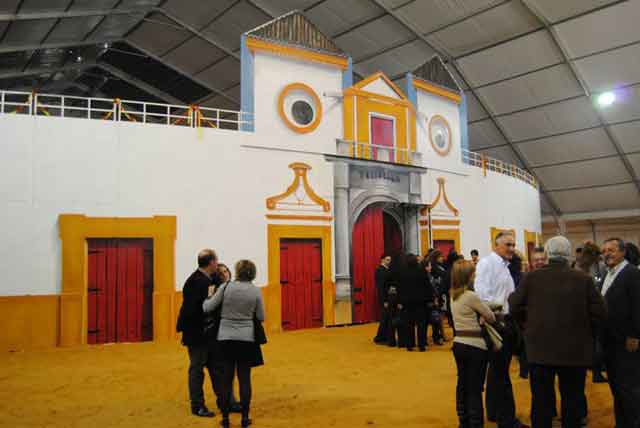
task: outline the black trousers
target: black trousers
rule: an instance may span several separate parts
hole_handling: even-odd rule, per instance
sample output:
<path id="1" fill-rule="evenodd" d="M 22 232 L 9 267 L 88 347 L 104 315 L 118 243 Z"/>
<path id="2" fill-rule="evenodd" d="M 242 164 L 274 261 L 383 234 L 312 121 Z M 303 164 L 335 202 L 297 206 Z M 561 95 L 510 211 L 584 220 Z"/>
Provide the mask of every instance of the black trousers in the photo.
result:
<path id="1" fill-rule="evenodd" d="M 511 339 L 506 334 L 503 338 L 503 348 L 498 352 L 489 352 L 489 367 L 487 377 L 486 400 L 487 412 L 489 420 L 497 422 L 498 428 L 515 428 L 517 421 L 515 415 L 515 403 L 512 385 L 509 372 L 512 359 L 512 346 Z"/>
<path id="2" fill-rule="evenodd" d="M 608 379 L 614 400 L 614 404 L 616 428 L 640 428 L 640 351 L 633 353 L 627 352 L 622 342 L 605 346 L 605 354 Z"/>
<path id="3" fill-rule="evenodd" d="M 390 311 L 381 304 L 381 317 L 379 323 L 378 329 L 375 337 L 374 338 L 374 343 L 387 343 L 388 339 L 389 328 L 391 323 Z"/>
<path id="4" fill-rule="evenodd" d="M 417 305 L 410 305 L 405 308 L 406 326 L 405 344 L 407 348 L 413 348 L 416 344 L 416 333 L 417 335 L 417 342 L 419 347 L 423 348 L 427 346 L 426 333 L 426 310 L 424 305 L 419 304 Z"/>
<path id="5" fill-rule="evenodd" d="M 558 375 L 561 397 L 561 411 L 563 428 L 580 428 L 584 410 L 584 393 L 586 374 L 586 368 L 580 367 L 560 367 L 531 364 L 530 369 L 530 384 L 532 396 L 532 428 L 552 428 L 553 411 L 555 407 L 555 376 Z"/>
<path id="6" fill-rule="evenodd" d="M 222 363 L 211 358 L 211 354 L 207 345 L 188 346 L 188 351 L 190 362 L 188 373 L 188 381 L 190 401 L 192 410 L 196 410 L 205 405 L 203 388 L 205 376 L 204 369 L 207 369 L 216 398 L 218 407 L 222 404 L 220 400 L 221 394 L 221 383 L 223 367 Z"/>
<path id="7" fill-rule="evenodd" d="M 221 409 L 224 418 L 229 416 L 231 404 L 231 399 L 233 392 L 233 383 L 234 375 L 237 375 L 240 393 L 240 403 L 242 407 L 242 413 L 243 417 L 248 417 L 252 393 L 251 382 L 251 366 L 249 362 L 225 361 L 223 364 L 221 387 Z"/>
<path id="8" fill-rule="evenodd" d="M 485 380 L 488 360 L 488 352 L 479 348 L 454 342 L 453 347 L 453 352 L 457 368 L 456 407 L 460 428 L 482 428 L 484 425 L 484 413 L 482 397 L 482 392 Z"/>

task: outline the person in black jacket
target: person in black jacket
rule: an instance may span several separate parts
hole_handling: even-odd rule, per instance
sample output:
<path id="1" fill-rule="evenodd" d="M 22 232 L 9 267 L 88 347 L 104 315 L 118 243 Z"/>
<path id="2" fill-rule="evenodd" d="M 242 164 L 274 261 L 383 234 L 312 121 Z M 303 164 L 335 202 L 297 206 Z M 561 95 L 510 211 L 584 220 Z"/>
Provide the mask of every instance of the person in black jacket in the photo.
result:
<path id="1" fill-rule="evenodd" d="M 395 346 L 395 344 L 391 345 L 388 341 L 391 321 L 387 296 L 387 290 L 390 277 L 390 272 L 389 268 L 391 261 L 391 257 L 386 254 L 383 254 L 380 259 L 380 263 L 375 272 L 375 282 L 379 307 L 380 305 L 381 316 L 378 329 L 375 337 L 374 338 L 374 343 L 383 345 L 384 344 L 388 344 L 391 346 Z"/>
<path id="2" fill-rule="evenodd" d="M 603 248 L 603 254 L 607 265 L 609 269 L 603 281 L 602 290 L 609 316 L 605 329 L 603 340 L 603 345 L 609 382 L 614 400 L 615 418 L 615 427 L 620 428 L 636 428 L 640 426 L 640 362 L 640 271 L 625 259 L 625 244 L 620 238 L 610 238 L 605 241 Z"/>
<path id="3" fill-rule="evenodd" d="M 445 308 L 445 304 L 446 300 L 443 300 L 442 295 L 446 293 L 444 289 L 447 281 L 447 271 L 445 265 L 445 258 L 441 251 L 436 249 L 431 252 L 429 256 L 429 260 L 431 265 L 431 272 L 432 286 L 435 292 L 437 301 L 436 307 L 434 309 L 440 312 L 439 316 L 441 320 L 441 315 Z M 433 323 L 433 342 L 437 345 L 443 345 L 444 341 L 444 331 L 441 321 L 438 323 Z"/>
<path id="4" fill-rule="evenodd" d="M 426 349 L 426 311 L 427 303 L 433 301 L 434 296 L 434 292 L 428 278 L 427 273 L 419 263 L 416 255 L 410 254 L 407 257 L 406 267 L 401 277 L 400 296 L 401 303 L 406 315 L 406 346 L 408 351 L 412 351 L 416 343 L 416 326 L 418 336 L 417 340 L 419 349 L 423 353 Z"/>
<path id="5" fill-rule="evenodd" d="M 219 397 L 219 378 L 218 369 L 213 358 L 211 358 L 211 351 L 204 334 L 204 315 L 202 304 L 209 294 L 213 293 L 218 258 L 214 250 L 204 249 L 198 253 L 198 269 L 191 274 L 183 286 L 183 300 L 178 319 L 177 330 L 182 332 L 182 344 L 187 347 L 190 361 L 188 376 L 189 393 L 192 413 L 197 416 L 204 417 L 213 417 L 214 413 L 205 406 L 203 387 L 204 381 L 204 368 L 207 368 L 216 397 Z"/>

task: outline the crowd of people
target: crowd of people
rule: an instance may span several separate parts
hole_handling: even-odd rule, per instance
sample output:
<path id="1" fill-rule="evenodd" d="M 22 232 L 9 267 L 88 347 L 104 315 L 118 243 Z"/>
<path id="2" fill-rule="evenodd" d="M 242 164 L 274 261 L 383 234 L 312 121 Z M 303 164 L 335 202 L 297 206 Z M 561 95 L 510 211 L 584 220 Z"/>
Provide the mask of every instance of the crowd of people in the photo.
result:
<path id="1" fill-rule="evenodd" d="M 573 264 L 570 241 L 560 235 L 550 239 L 544 248 L 534 248 L 527 264 L 515 248 L 515 237 L 510 233 L 499 233 L 495 240 L 493 252 L 480 259 L 477 251 L 473 250 L 469 261 L 453 251 L 445 258 L 439 250 L 433 250 L 423 259 L 415 255 L 391 258 L 384 254 L 375 274 L 382 315 L 374 342 L 413 350 L 417 341 L 420 352 L 427 348 L 427 326 L 433 326 L 433 344 L 441 345 L 444 336 L 442 319 L 447 319 L 453 331 L 453 353 L 457 368 L 456 406 L 460 428 L 483 428 L 485 406 L 488 420 L 497 423 L 498 428 L 528 427 L 516 418 L 516 407 L 510 375 L 510 367 L 514 355 L 520 360 L 520 376 L 530 380 L 532 399 L 530 411 L 533 428 L 551 428 L 553 418 L 560 416 L 562 428 L 586 427 L 588 410 L 585 388 L 587 371 L 592 370 L 594 383 L 608 382 L 613 396 L 616 428 L 640 428 L 640 273 L 640 253 L 637 246 L 617 238 L 606 239 L 602 250 L 590 241 L 577 249 Z M 557 413 L 555 383 L 559 383 L 561 411 Z M 486 390 L 485 403 L 481 396 Z"/>

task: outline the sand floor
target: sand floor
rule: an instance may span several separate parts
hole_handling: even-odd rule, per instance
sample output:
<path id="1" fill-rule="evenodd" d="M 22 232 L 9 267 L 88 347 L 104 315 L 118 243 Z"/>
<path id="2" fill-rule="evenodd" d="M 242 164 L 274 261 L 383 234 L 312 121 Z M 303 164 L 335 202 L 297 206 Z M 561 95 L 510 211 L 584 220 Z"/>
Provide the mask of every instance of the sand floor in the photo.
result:
<path id="1" fill-rule="evenodd" d="M 395 427 L 457 427 L 455 408 L 455 367 L 449 345 L 430 348 L 426 353 L 412 352 L 373 345 L 371 341 L 375 325 L 301 331 L 271 336 L 264 350 L 266 365 L 253 371 L 254 396 L 252 410 L 255 427 Z M 0 427 L 114 427 L 130 428 L 156 427 L 217 427 L 219 419 L 196 418 L 190 415 L 186 381 L 187 359 L 186 350 L 178 344 L 141 343 L 69 348 L 2 354 L 0 358 Z M 590 428 L 609 428 L 613 426 L 610 396 L 607 385 L 592 385 L 589 379 L 588 386 Z M 527 421 L 530 398 L 528 382 L 517 378 L 513 375 L 519 417 Z M 210 408 L 215 406 L 208 382 L 205 390 Z M 239 426 L 239 416 L 232 415 L 232 426 Z"/>

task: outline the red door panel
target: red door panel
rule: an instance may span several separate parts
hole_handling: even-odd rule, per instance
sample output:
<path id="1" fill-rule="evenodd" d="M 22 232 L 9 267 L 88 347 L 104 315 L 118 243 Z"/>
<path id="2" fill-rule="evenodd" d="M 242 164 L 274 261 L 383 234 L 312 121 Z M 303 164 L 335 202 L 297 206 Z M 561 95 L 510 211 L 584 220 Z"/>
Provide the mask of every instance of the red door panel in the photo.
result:
<path id="1" fill-rule="evenodd" d="M 402 253 L 403 248 L 402 243 L 402 236 L 400 228 L 396 220 L 390 215 L 386 213 L 383 213 L 384 241 L 384 252 L 390 256 L 394 257 Z"/>
<path id="2" fill-rule="evenodd" d="M 375 146 L 384 146 L 392 148 L 394 145 L 393 137 L 394 127 L 394 121 L 390 119 L 386 119 L 378 117 L 371 117 L 371 144 Z M 376 147 L 372 147 L 372 160 L 378 160 L 378 152 Z M 393 150 L 389 150 L 389 159 L 379 159 L 385 161 L 394 162 Z"/>
<path id="3" fill-rule="evenodd" d="M 317 240 L 287 239 L 281 241 L 280 252 L 280 280 L 282 287 L 281 308 L 282 324 L 283 330 L 292 330 L 306 328 L 319 327 L 323 326 L 322 297 L 322 270 L 321 243 Z"/>
<path id="4" fill-rule="evenodd" d="M 88 332 L 88 343 L 128 342 L 150 340 L 152 336 L 152 311 L 153 265 L 152 240 L 146 239 L 89 239 L 88 244 L 89 249 Z"/>
<path id="5" fill-rule="evenodd" d="M 440 251 L 441 251 L 445 258 L 447 257 L 449 253 L 453 250 L 455 250 L 455 241 L 451 240 L 434 240 L 434 248 Z"/>

